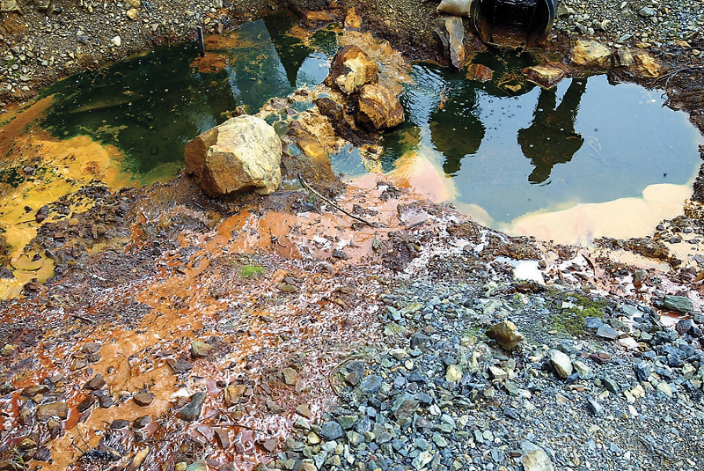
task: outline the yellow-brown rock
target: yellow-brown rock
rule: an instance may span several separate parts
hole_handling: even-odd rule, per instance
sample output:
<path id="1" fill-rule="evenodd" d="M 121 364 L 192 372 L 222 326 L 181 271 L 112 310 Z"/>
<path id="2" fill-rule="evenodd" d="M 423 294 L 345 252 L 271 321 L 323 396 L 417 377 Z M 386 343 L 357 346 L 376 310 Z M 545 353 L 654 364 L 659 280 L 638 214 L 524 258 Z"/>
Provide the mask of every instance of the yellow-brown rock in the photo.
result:
<path id="1" fill-rule="evenodd" d="M 355 93 L 363 86 L 370 83 L 376 79 L 378 74 L 378 65 L 362 49 L 355 45 L 350 45 L 341 49 L 332 61 L 330 72 L 325 82 L 330 86 L 339 88 L 343 94 L 348 95 Z"/>
<path id="2" fill-rule="evenodd" d="M 572 50 L 571 57 L 572 62 L 577 65 L 583 65 L 595 67 L 609 67 L 612 54 L 611 49 L 596 41 L 592 40 L 578 40 L 576 44 Z"/>
<path id="3" fill-rule="evenodd" d="M 358 12 L 356 8 L 351 8 L 347 13 L 345 20 L 345 27 L 349 29 L 358 30 L 362 27 L 362 19 Z"/>
<path id="4" fill-rule="evenodd" d="M 260 194 L 269 194 L 276 191 L 281 181 L 281 169 L 282 144 L 273 127 L 260 118 L 247 115 L 243 115 L 231 119 L 220 125 L 209 130 L 187 143 L 185 150 L 185 157 L 188 173 L 194 175 L 204 192 L 210 196 L 220 196 L 240 191 L 253 190 Z"/>
<path id="5" fill-rule="evenodd" d="M 380 130 L 394 127 L 402 123 L 404 119 L 404 113 L 403 108 L 398 99 L 391 91 L 382 86 L 374 84 L 369 84 L 361 88 L 358 103 L 358 112 L 356 117 L 359 123 L 371 130 Z"/>
<path id="6" fill-rule="evenodd" d="M 636 71 L 640 76 L 648 78 L 655 78 L 660 75 L 662 68 L 661 64 L 656 59 L 646 52 L 642 52 L 634 54 L 634 59 L 637 66 Z"/>
<path id="7" fill-rule="evenodd" d="M 487 337 L 496 340 L 502 348 L 509 351 L 515 349 L 525 337 L 517 330 L 517 328 L 514 323 L 510 321 L 506 321 L 493 325 L 486 333 Z"/>
<path id="8" fill-rule="evenodd" d="M 542 87 L 548 89 L 553 87 L 565 77 L 565 72 L 558 68 L 545 66 L 535 66 L 524 69 L 523 72 L 530 81 Z"/>

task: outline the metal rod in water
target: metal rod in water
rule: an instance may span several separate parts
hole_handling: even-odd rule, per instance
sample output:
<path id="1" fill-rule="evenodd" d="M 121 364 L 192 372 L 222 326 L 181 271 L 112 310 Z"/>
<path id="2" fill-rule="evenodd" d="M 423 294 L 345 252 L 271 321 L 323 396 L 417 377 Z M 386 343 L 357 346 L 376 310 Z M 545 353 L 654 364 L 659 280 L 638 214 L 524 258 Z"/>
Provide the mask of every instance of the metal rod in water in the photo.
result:
<path id="1" fill-rule="evenodd" d="M 197 27 L 196 27 L 199 45 L 199 48 L 201 57 L 204 57 L 206 54 L 204 39 L 203 28 L 199 26 Z"/>

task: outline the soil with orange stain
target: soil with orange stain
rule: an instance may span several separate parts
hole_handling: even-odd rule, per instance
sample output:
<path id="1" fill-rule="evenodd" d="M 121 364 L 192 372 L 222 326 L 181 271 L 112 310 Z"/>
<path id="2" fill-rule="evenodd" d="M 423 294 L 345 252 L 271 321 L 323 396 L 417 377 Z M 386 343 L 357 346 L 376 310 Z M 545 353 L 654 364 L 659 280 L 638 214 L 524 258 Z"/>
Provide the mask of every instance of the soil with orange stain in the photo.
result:
<path id="1" fill-rule="evenodd" d="M 447 212 L 426 204 L 418 206 L 414 196 L 396 189 L 374 176 L 347 191 L 335 202 L 371 224 L 352 219 L 322 201 L 310 202 L 307 192 L 293 191 L 224 202 L 209 200 L 184 177 L 164 185 L 101 196 L 107 203 L 79 215 L 77 227 L 90 227 L 90 220 L 129 201 L 124 213 L 110 225 L 120 242 L 105 250 L 83 251 L 70 258 L 57 259 L 58 276 L 25 292 L 30 296 L 0 304 L 0 338 L 16 348 L 4 357 L 0 367 L 0 379 L 16 392 L 0 400 L 6 419 L 0 426 L 5 443 L 14 443 L 30 436 L 38 445 L 37 457 L 53 461 L 30 460 L 46 469 L 90 469 L 90 449 L 114 454 L 116 464 L 128 464 L 140 450 L 150 447 L 144 463 L 148 470 L 201 456 L 245 470 L 272 458 L 296 419 L 311 421 L 294 413 L 297 406 L 305 403 L 316 418 L 336 400 L 328 375 L 344 359 L 375 345 L 381 339 L 377 298 L 400 265 L 387 263 L 399 250 L 389 240 L 433 212 L 424 229 L 432 231 Z M 178 418 L 178 412 L 196 390 L 207 393 L 200 419 L 191 423 Z M 35 416 L 38 406 L 61 401 L 70 408 L 66 420 L 40 422 Z M 212 346 L 212 353 L 205 358 L 192 358 L 190 348 L 196 339 Z M 228 385 L 242 385 L 242 396 L 225 405 L 224 391 Z M 149 391 L 156 397 L 149 406 L 138 406 L 131 397 L 141 391 Z M 41 231 L 35 243 L 57 245 L 56 232 Z M 96 392 L 83 386 L 98 373 L 107 383 Z M 65 246 L 93 236 L 79 231 L 63 237 Z M 298 372 L 295 384 L 286 384 L 281 371 L 288 366 Z M 26 387 L 46 385 L 40 396 L 25 397 Z M 149 415 L 151 425 L 137 429 L 132 424 L 135 419 Z M 85 353 L 92 342 L 100 347 L 95 353 Z M 231 443 L 226 448 L 216 434 Z M 10 457 L 8 448 L 0 456 Z"/>

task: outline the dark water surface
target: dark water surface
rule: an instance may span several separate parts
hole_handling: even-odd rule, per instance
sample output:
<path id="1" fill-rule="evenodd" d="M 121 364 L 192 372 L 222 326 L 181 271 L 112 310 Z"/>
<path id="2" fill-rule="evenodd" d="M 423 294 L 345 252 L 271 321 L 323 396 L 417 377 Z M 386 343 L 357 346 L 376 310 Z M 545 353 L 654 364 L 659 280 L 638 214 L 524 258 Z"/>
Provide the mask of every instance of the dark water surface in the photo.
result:
<path id="1" fill-rule="evenodd" d="M 452 178 L 459 194 L 457 201 L 481 206 L 496 222 L 508 222 L 526 213 L 548 208 L 560 208 L 580 203 L 598 203 L 641 194 L 644 187 L 659 183 L 686 184 L 694 177 L 700 163 L 698 148 L 703 139 L 684 113 L 666 108 L 660 90 L 649 91 L 637 85 L 611 83 L 606 75 L 564 80 L 553 90 L 545 90 L 532 84 L 516 90 L 513 81 L 515 71 L 530 64 L 530 57 L 504 57 L 504 64 L 497 63 L 496 56 L 483 55 L 475 58 L 475 62 L 484 63 L 494 69 L 494 80 L 484 83 L 467 79 L 464 73 L 454 73 L 431 64 L 416 64 L 411 72 L 416 84 L 407 87 L 403 102 L 408 117 L 403 126 L 383 138 L 383 165 L 390 170 L 395 160 L 405 152 L 416 151 L 423 153 L 440 165 L 445 175 Z"/>
<path id="2" fill-rule="evenodd" d="M 183 153 L 185 143 L 199 134 L 225 121 L 229 113 L 242 104 L 248 112 L 254 113 L 272 97 L 285 97 L 301 86 L 320 84 L 328 74 L 328 51 L 336 41 L 335 32 L 323 30 L 314 35 L 315 48 L 304 45 L 301 40 L 285 33 L 295 24 L 295 18 L 289 15 L 277 15 L 243 25 L 233 34 L 238 47 L 208 50 L 227 57 L 227 65 L 220 70 L 201 72 L 194 64 L 198 57 L 197 43 L 182 43 L 174 46 L 158 48 L 146 54 L 126 59 L 104 69 L 73 76 L 54 85 L 46 93 L 55 95 L 55 102 L 43 123 L 57 137 L 66 138 L 85 133 L 102 142 L 115 145 L 125 154 L 127 169 L 146 183 L 151 180 L 173 176 L 184 166 Z"/>
<path id="3" fill-rule="evenodd" d="M 493 69 L 493 79 L 484 84 L 466 77 L 466 71 L 455 73 L 432 64 L 420 63 L 412 67 L 413 84 L 407 86 L 402 100 L 406 113 L 406 123 L 383 136 L 382 168 L 392 171 L 395 161 L 407 152 L 418 152 L 437 165 L 458 191 L 457 202 L 480 206 L 496 223 L 507 222 L 527 213 L 638 196 L 647 186 L 659 183 L 687 184 L 694 176 L 700 161 L 697 146 L 703 140 L 684 114 L 664 107 L 660 91 L 649 91 L 636 85 L 611 83 L 606 75 L 564 80 L 554 89 L 544 90 L 523 80 L 522 68 L 537 64 L 533 56 L 484 52 L 471 61 Z M 47 92 L 56 98 L 42 125 L 61 138 L 84 134 L 119 148 L 126 157 L 125 168 L 145 183 L 174 176 L 183 166 L 183 151 L 186 141 L 227 119 L 238 106 L 253 114 L 272 97 L 285 97 L 301 86 L 320 84 L 327 75 L 329 60 L 338 48 L 335 28 L 321 29 L 305 42 L 291 32 L 297 21 L 292 15 L 279 14 L 246 24 L 228 36 L 208 38 L 209 57 L 221 57 L 222 65 L 214 68 L 200 67 L 196 43 L 184 43 L 126 59 L 108 68 L 73 76 L 52 86 Z M 336 169 L 351 175 L 365 172 L 358 149 L 349 146 L 331 158 Z M 12 181 L 12 175 L 2 175 L 5 180 Z"/>

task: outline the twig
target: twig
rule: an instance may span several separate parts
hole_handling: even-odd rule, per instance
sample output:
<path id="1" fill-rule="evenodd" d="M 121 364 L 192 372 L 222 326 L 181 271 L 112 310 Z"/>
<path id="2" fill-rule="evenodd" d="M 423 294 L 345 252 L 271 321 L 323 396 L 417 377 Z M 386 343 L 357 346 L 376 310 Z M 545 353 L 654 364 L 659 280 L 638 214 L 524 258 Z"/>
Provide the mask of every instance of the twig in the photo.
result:
<path id="1" fill-rule="evenodd" d="M 72 317 L 79 319 L 94 325 L 96 322 L 91 319 L 85 317 L 80 315 L 76 314 L 69 313 L 69 316 Z"/>
<path id="2" fill-rule="evenodd" d="M 318 192 L 314 189 L 304 180 L 302 175 L 299 173 L 298 177 L 303 187 L 310 191 L 317 196 L 335 208 L 339 210 L 350 217 L 371 227 L 378 227 L 372 223 L 347 211 L 339 206 L 329 199 L 325 197 Z"/>
<path id="3" fill-rule="evenodd" d="M 360 354 L 356 354 L 349 357 L 344 360 L 333 367 L 328 375 L 329 384 L 332 390 L 338 398 L 344 399 L 342 395 L 338 391 L 335 386 L 333 382 L 333 377 L 340 368 L 348 362 L 355 359 L 362 358 L 364 357 Z"/>
<path id="4" fill-rule="evenodd" d="M 409 229 L 410 230 L 420 226 L 427 222 L 427 220 L 421 220 L 407 227 L 407 229 Z"/>
<path id="5" fill-rule="evenodd" d="M 656 78 L 656 82 L 666 78 L 665 86 L 668 86 L 671 79 L 673 78 L 681 72 L 697 70 L 704 70 L 704 66 L 689 66 L 691 67 L 686 67 L 678 69 L 657 79 Z"/>

